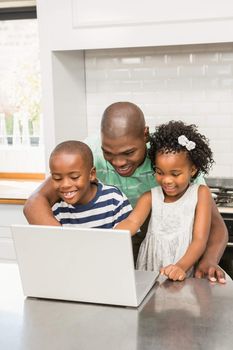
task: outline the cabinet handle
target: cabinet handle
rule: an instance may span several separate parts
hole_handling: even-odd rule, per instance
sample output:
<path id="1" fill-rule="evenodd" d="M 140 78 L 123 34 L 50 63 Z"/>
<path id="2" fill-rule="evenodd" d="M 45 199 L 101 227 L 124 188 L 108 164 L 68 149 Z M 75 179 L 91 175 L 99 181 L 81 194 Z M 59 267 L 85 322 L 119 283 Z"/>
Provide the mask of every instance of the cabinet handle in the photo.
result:
<path id="1" fill-rule="evenodd" d="M 227 244 L 228 247 L 233 247 L 233 243 L 229 242 Z"/>

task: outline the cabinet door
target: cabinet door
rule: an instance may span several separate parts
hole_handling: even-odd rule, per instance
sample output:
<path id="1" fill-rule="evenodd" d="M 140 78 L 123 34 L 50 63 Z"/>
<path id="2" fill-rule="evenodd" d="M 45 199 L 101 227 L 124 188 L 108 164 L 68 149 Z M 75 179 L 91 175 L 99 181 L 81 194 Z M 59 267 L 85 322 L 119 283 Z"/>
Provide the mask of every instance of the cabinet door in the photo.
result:
<path id="1" fill-rule="evenodd" d="M 89 0 L 60 0 L 55 3 L 53 0 L 37 0 L 37 6 L 40 29 L 40 37 L 46 47 L 55 50 L 73 50 L 146 46 L 167 45 L 173 45 L 222 42 L 233 42 L 232 26 L 233 22 L 233 0 L 197 0 L 193 1 L 181 0 L 146 0 L 142 1 L 126 0 L 124 2 L 112 0 L 101 0 L 97 1 Z"/>
<path id="2" fill-rule="evenodd" d="M 81 28 L 85 27 L 112 26 L 138 25 L 182 22 L 210 20 L 220 18 L 228 17 L 232 10 L 232 5 L 231 0 L 216 1 L 212 0 L 194 0 L 196 1 L 178 0 L 173 1 L 169 0 L 144 0 L 146 1 L 125 0 L 123 7 L 121 1 L 109 0 L 99 0 L 95 2 L 92 0 L 72 0 L 73 5 L 72 9 L 73 13 L 73 27 Z"/>
<path id="3" fill-rule="evenodd" d="M 26 224 L 27 222 L 23 214 L 23 206 L 21 205 L 5 204 L 0 204 L 0 215 L 1 219 L 0 226 L 0 261 L 15 261 L 16 259 L 15 253 L 14 246 L 11 234 L 10 225 L 15 224 Z"/>

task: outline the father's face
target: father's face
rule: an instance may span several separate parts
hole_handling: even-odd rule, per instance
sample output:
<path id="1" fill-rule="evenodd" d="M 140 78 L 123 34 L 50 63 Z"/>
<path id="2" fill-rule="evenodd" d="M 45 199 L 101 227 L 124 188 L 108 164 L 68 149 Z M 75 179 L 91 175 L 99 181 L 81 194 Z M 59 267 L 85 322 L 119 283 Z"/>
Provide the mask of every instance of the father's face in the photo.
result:
<path id="1" fill-rule="evenodd" d="M 102 133 L 102 149 L 104 158 L 112 165 L 118 174 L 122 176 L 127 177 L 131 176 L 135 171 L 143 162 L 146 156 L 146 148 L 147 136 L 145 135 L 141 137 L 129 136 L 131 135 L 124 136 L 114 139 L 108 137 Z"/>

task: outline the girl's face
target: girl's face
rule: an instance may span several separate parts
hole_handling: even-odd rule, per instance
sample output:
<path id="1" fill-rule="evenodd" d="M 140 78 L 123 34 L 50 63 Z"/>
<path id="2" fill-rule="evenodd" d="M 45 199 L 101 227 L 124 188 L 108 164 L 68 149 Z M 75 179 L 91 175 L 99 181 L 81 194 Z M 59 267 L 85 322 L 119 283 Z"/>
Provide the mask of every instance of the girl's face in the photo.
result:
<path id="1" fill-rule="evenodd" d="M 85 160 L 83 158 L 80 154 L 75 154 L 59 153 L 53 156 L 50 161 L 50 169 L 54 188 L 60 198 L 69 204 L 74 205 L 78 203 L 81 204 L 86 204 L 93 199 L 96 193 L 97 187 L 92 183 L 96 178 L 96 173 L 95 168 L 90 168 L 85 164 Z"/>
<path id="2" fill-rule="evenodd" d="M 192 164 L 188 157 L 187 152 L 183 152 L 175 153 L 165 153 L 157 152 L 155 160 L 155 176 L 158 183 L 162 187 L 165 197 L 165 201 L 169 201 L 173 202 L 180 198 L 187 189 L 191 179 L 197 171 L 197 170 L 194 164 Z"/>

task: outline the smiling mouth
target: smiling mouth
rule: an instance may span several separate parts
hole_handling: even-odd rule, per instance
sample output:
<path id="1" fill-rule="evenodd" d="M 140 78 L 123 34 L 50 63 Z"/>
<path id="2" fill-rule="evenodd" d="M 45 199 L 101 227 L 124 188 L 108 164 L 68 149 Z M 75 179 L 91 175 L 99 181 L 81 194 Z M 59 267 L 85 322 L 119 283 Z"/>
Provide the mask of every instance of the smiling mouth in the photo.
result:
<path id="1" fill-rule="evenodd" d="M 61 192 L 61 194 L 63 197 L 63 198 L 67 200 L 67 199 L 71 199 L 75 196 L 78 191 L 76 189 L 75 191 L 63 192 Z"/>
<path id="2" fill-rule="evenodd" d="M 125 166 L 123 167 L 119 167 L 121 168 L 115 167 L 115 169 L 117 172 L 118 173 L 121 175 L 124 175 L 122 176 L 130 174 L 132 171 L 132 166 Z"/>
<path id="3" fill-rule="evenodd" d="M 166 192 L 174 192 L 175 188 L 176 187 L 169 187 L 163 186 L 163 190 Z"/>

